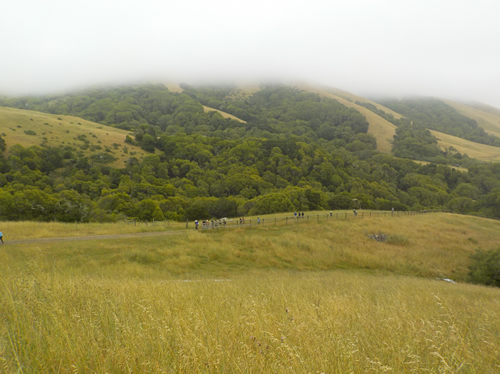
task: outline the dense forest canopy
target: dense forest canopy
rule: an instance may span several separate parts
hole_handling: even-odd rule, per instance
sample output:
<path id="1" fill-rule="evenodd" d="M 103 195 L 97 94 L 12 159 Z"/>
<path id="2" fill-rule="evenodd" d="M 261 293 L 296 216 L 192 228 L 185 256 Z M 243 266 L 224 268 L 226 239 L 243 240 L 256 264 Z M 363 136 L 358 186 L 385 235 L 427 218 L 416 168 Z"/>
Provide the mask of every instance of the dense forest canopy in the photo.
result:
<path id="1" fill-rule="evenodd" d="M 131 131 L 124 141 L 138 144 L 151 154 L 140 161 L 131 155 L 124 169 L 107 166 L 105 161 L 83 157 L 75 147 L 11 146 L 8 154 L 0 157 L 0 218 L 12 220 L 111 221 L 127 217 L 146 220 L 215 218 L 314 209 L 381 209 L 416 210 L 430 208 L 445 208 L 458 212 L 500 217 L 500 164 L 476 163 L 467 173 L 437 164 L 423 165 L 377 152 L 375 139 L 368 132 L 368 122 L 361 114 L 333 100 L 286 86 L 267 86 L 251 95 L 243 95 L 235 87 L 195 87 L 183 85 L 184 93 L 174 93 L 159 85 L 142 85 L 91 90 L 63 96 L 9 98 L 1 100 L 1 105 L 59 114 L 69 114 Z M 399 154 L 400 157 L 423 154 L 445 158 L 428 131 L 406 120 L 393 120 L 398 123 L 395 150 L 404 149 L 415 154 Z M 230 113 L 243 121 L 225 118 L 215 111 L 204 112 L 203 105 Z M 425 139 L 426 148 L 412 143 L 412 139 Z"/>

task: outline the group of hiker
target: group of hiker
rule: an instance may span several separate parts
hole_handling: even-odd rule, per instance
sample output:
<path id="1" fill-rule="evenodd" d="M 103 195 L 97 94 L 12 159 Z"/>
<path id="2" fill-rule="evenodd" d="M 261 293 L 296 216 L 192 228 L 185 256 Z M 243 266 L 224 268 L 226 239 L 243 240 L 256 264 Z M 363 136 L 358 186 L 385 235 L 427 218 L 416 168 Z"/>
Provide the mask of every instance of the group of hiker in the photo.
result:
<path id="1" fill-rule="evenodd" d="M 213 228 L 221 226 L 226 226 L 226 219 L 212 220 L 202 220 L 202 229 L 209 228 Z M 294 217 L 298 219 L 299 218 L 304 218 L 306 213 L 302 212 L 304 211 L 300 212 L 294 211 Z M 245 218 L 243 217 L 238 218 L 240 226 L 241 225 L 245 224 Z M 199 223 L 198 220 L 195 220 L 195 229 L 198 230 Z M 357 209 L 353 209 L 354 216 L 358 215 Z M 257 219 L 257 224 L 261 223 L 260 216 Z M 329 215 L 332 217 L 334 212 L 330 211 Z M 0 231 L 0 239 L 3 243 L 2 237 Z M 394 207 L 390 210 L 394 213 Z"/>
<path id="2" fill-rule="evenodd" d="M 211 219 L 213 220 L 203 220 L 202 223 L 202 229 L 214 228 L 217 227 L 222 226 L 226 226 L 226 220 L 224 219 L 215 220 Z M 198 230 L 199 226 L 199 221 L 197 220 L 195 220 L 195 229 Z"/>

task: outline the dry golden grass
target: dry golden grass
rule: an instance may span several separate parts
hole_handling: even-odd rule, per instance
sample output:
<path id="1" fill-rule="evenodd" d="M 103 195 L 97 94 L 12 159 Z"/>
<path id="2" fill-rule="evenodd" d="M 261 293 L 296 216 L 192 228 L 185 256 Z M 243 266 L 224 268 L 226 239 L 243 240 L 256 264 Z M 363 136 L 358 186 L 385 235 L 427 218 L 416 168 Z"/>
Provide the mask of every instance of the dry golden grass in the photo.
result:
<path id="1" fill-rule="evenodd" d="M 233 278 L 229 281 L 180 282 L 134 278 L 116 280 L 110 277 L 82 277 L 41 271 L 33 260 L 22 274 L 4 274 L 0 302 L 1 325 L 0 366 L 6 372 L 164 372 L 191 373 L 195 372 L 298 373 L 320 372 L 339 373 L 395 372 L 401 373 L 444 372 L 494 373 L 499 371 L 500 290 L 389 275 L 381 276 L 343 271 L 318 273 L 260 272 Z"/>
<path id="2" fill-rule="evenodd" d="M 127 131 L 102 125 L 76 117 L 50 114 L 12 108 L 0 107 L 0 133 L 5 134 L 4 138 L 7 146 L 7 154 L 10 147 L 16 144 L 20 144 L 25 147 L 41 144 L 46 137 L 46 144 L 53 147 L 68 145 L 75 147 L 79 151 L 83 142 L 76 139 L 79 135 L 85 135 L 86 139 L 90 141 L 89 145 L 102 146 L 101 150 L 92 151 L 89 149 L 81 151 L 87 156 L 96 153 L 105 153 L 105 147 L 110 147 L 112 156 L 119 159 L 108 165 L 123 167 L 126 161 L 132 154 L 140 160 L 146 153 L 139 147 L 124 143 Z M 27 135 L 24 131 L 34 131 L 36 135 Z M 128 155 L 122 150 L 125 145 L 128 149 Z M 118 144 L 116 150 L 113 144 Z"/>
<path id="3" fill-rule="evenodd" d="M 129 271 L 136 275 L 147 276 L 153 267 L 164 276 L 175 277 L 185 274 L 198 275 L 229 276 L 235 272 L 250 271 L 254 269 L 274 269 L 308 271 L 343 269 L 361 269 L 427 277 L 438 277 L 464 280 L 467 274 L 471 255 L 478 248 L 489 250 L 497 247 L 500 242 L 500 222 L 481 218 L 441 213 L 413 216 L 383 216 L 349 217 L 346 221 L 344 215 L 327 220 L 289 220 L 286 227 L 284 221 L 265 220 L 258 225 L 246 223 L 243 227 L 230 229 L 178 231 L 176 235 L 145 237 L 128 237 L 103 240 L 72 241 L 52 243 L 43 241 L 9 246 L 10 235 L 8 229 L 2 229 L 7 243 L 0 252 L 0 264 L 14 268 L 34 257 L 42 254 L 48 268 L 54 267 L 91 274 L 113 274 L 117 277 L 127 276 Z M 377 242 L 367 236 L 380 232 L 395 239 L 387 242 Z M 82 228 L 88 236 L 97 232 Z M 126 228 L 116 227 L 114 234 Z"/>
<path id="4" fill-rule="evenodd" d="M 5 240 L 14 240 L 39 238 L 83 236 L 96 235 L 104 235 L 151 232 L 186 229 L 186 222 L 180 222 L 168 220 L 154 222 L 126 221 L 121 221 L 114 223 L 83 223 L 43 222 L 24 221 L 0 222 L 0 231 L 3 231 Z M 293 218 L 293 213 L 288 212 L 269 215 L 261 215 L 260 218 L 269 220 L 277 217 L 280 225 L 285 225 L 284 218 L 289 217 L 291 223 Z M 323 221 L 328 213 L 325 211 L 312 211 L 306 213 L 315 219 L 318 214 Z M 255 226 L 258 216 L 247 216 L 246 219 L 247 227 L 252 221 Z M 237 218 L 228 218 L 228 226 L 236 225 Z M 352 211 L 335 211 L 335 214 L 343 214 L 348 213 L 352 215 Z M 194 228 L 194 222 L 192 221 L 187 224 L 189 228 Z M 385 214 L 379 211 L 372 214 Z"/>
<path id="5" fill-rule="evenodd" d="M 168 221 L 146 222 L 126 222 L 122 221 L 115 223 L 83 223 L 42 222 L 21 221 L 17 222 L 1 222 L 0 226 L 4 236 L 4 240 L 14 240 L 44 238 L 59 237 L 75 237 L 97 235 L 107 235 L 133 233 L 155 232 L 162 231 L 184 229 L 186 228 L 186 222 Z"/>
<path id="6" fill-rule="evenodd" d="M 460 279 L 465 276 L 470 255 L 475 248 L 492 249 L 500 243 L 500 221 L 440 213 L 414 216 L 370 216 L 325 221 L 289 220 L 288 226 L 275 226 L 265 222 L 256 229 L 193 231 L 163 238 L 130 238 L 108 241 L 49 243 L 0 247 L 0 368 L 5 372 L 208 372 L 267 372 L 406 373 L 439 372 L 496 373 L 500 368 L 500 290 L 496 289 L 424 278 L 445 277 Z M 366 235 L 380 232 L 391 235 L 393 244 L 374 242 Z"/>
<path id="7" fill-rule="evenodd" d="M 358 101 L 364 103 L 368 103 L 373 105 L 379 109 L 385 112 L 394 116 L 394 118 L 398 119 L 403 117 L 402 115 L 380 104 L 365 98 L 337 88 L 325 86 L 322 89 L 333 94 L 354 102 Z"/>
<path id="8" fill-rule="evenodd" d="M 442 100 L 447 104 L 451 106 L 455 109 L 461 114 L 472 119 L 476 120 L 479 126 L 483 128 L 486 132 L 500 137 L 500 110 L 483 104 L 463 104 L 448 100 Z"/>
<path id="9" fill-rule="evenodd" d="M 495 147 L 477 143 L 457 137 L 432 130 L 430 130 L 433 135 L 438 139 L 438 145 L 442 148 L 449 148 L 451 145 L 461 153 L 466 154 L 471 158 L 475 158 L 482 161 L 494 162 L 500 160 L 500 147 Z"/>
<path id="10" fill-rule="evenodd" d="M 242 120 L 239 118 L 235 116 L 225 112 L 212 108 L 205 106 L 203 106 L 205 112 L 207 112 L 214 111 L 219 113 L 224 118 L 228 118 L 233 119 L 242 123 L 246 123 L 246 121 Z"/>
<path id="11" fill-rule="evenodd" d="M 182 93 L 183 91 L 183 90 L 178 84 L 174 83 L 168 83 L 164 84 L 168 89 L 170 92 L 177 93 Z"/>
<path id="12" fill-rule="evenodd" d="M 458 170 L 463 172 L 467 172 L 468 170 L 468 169 L 463 167 L 453 166 L 449 165 L 450 168 Z M 414 162 L 418 164 L 425 165 L 431 164 L 431 162 L 419 160 L 411 160 Z"/>
<path id="13" fill-rule="evenodd" d="M 393 113 L 397 119 L 402 116 L 380 105 L 365 99 L 355 96 L 356 99 L 348 97 L 347 99 L 324 89 L 319 88 L 306 85 L 300 85 L 298 88 L 318 94 L 321 96 L 331 98 L 337 100 L 342 104 L 350 108 L 353 108 L 363 115 L 369 123 L 368 133 L 372 134 L 377 140 L 377 149 L 382 152 L 386 153 L 390 153 L 392 149 L 392 141 L 395 134 L 396 126 L 374 113 L 368 109 L 354 103 L 357 100 L 370 103 L 389 113 Z"/>

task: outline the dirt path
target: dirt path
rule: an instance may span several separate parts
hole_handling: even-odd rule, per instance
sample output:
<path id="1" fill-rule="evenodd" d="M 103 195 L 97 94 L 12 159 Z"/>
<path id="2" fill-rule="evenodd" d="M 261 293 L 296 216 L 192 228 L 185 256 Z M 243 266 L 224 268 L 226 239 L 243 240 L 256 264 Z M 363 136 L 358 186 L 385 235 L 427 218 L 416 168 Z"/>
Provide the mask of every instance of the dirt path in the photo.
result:
<path id="1" fill-rule="evenodd" d="M 177 230 L 175 231 L 147 232 L 145 233 L 127 233 L 123 234 L 103 235 L 78 236 L 60 237 L 39 238 L 31 239 L 6 240 L 5 245 L 28 244 L 57 242 L 72 241 L 99 240 L 117 239 L 130 238 L 147 237 L 162 236 L 185 233 L 191 230 Z"/>

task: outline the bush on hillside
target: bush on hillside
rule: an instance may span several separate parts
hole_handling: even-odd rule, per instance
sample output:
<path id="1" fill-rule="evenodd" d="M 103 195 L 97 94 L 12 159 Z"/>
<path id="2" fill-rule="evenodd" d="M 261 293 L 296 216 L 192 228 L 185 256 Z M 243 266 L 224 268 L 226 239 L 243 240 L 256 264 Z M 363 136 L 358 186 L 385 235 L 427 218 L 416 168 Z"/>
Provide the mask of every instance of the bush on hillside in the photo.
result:
<path id="1" fill-rule="evenodd" d="M 500 287 L 500 247 L 489 251 L 477 250 L 475 254 L 471 256 L 473 263 L 469 267 L 470 271 L 469 274 L 469 278 L 472 283 L 488 285 Z"/>

